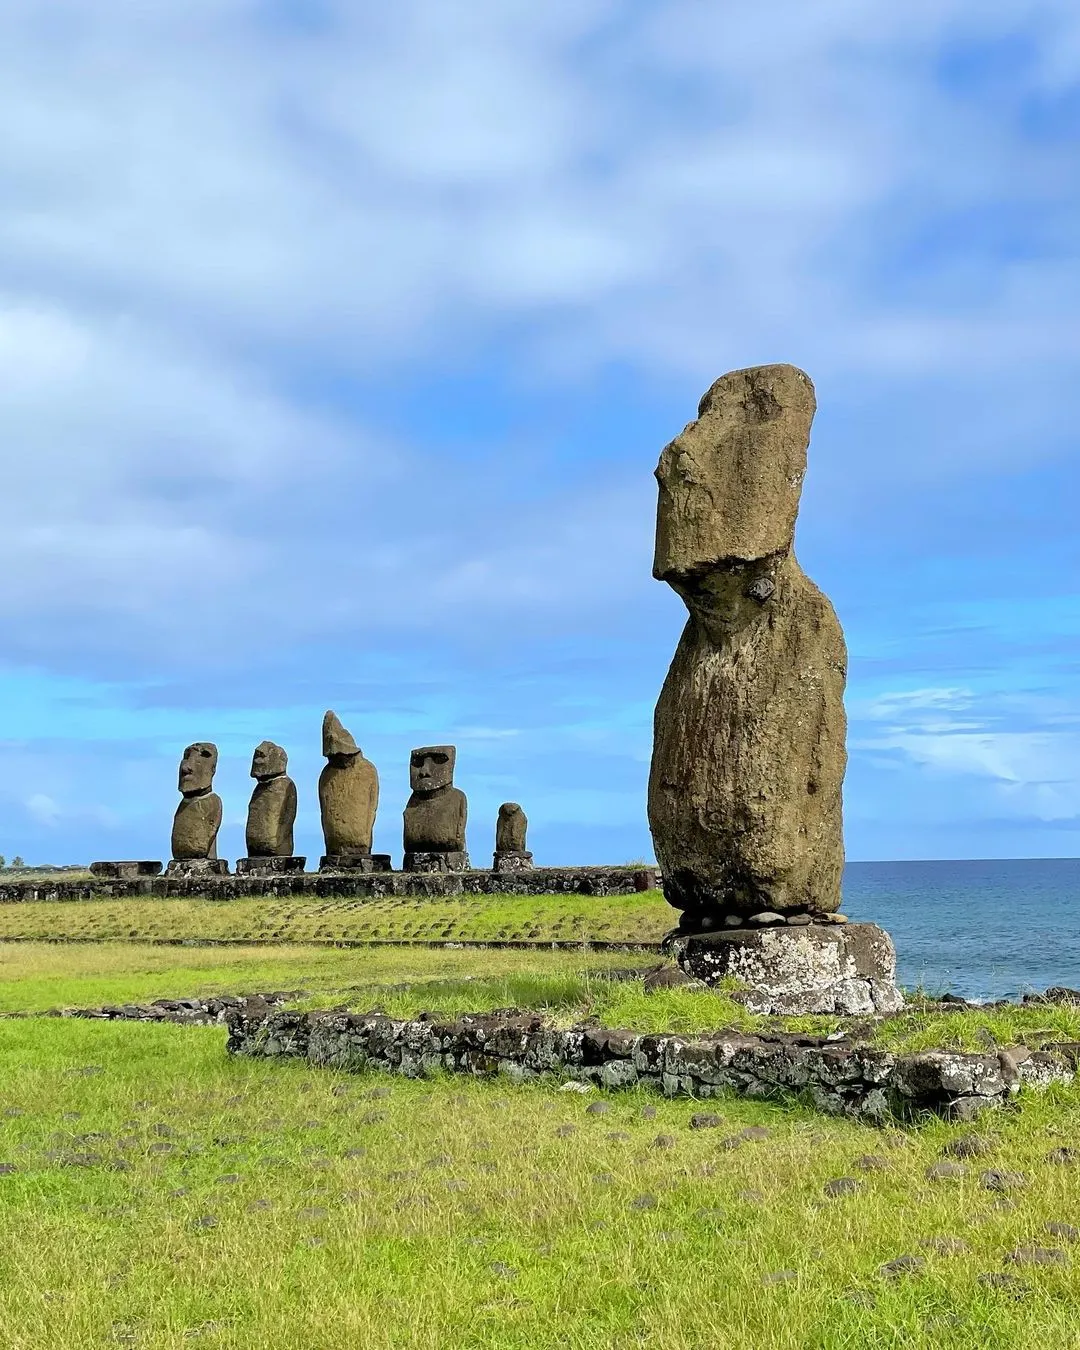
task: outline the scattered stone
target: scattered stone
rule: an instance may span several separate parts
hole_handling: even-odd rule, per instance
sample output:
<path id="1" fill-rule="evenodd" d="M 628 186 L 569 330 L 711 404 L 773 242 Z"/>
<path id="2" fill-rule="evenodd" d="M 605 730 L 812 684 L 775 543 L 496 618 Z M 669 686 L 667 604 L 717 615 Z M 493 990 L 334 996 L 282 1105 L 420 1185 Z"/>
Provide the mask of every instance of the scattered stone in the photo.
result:
<path id="1" fill-rule="evenodd" d="M 565 1138 L 577 1133 L 577 1126 L 568 1123 L 559 1126 L 555 1131 L 556 1137 Z"/>
<path id="2" fill-rule="evenodd" d="M 780 1270 L 765 1274 L 762 1278 L 762 1283 L 767 1286 L 780 1285 L 794 1282 L 798 1280 L 798 1272 L 794 1270 Z"/>
<path id="3" fill-rule="evenodd" d="M 697 419 L 663 450 L 656 473 L 659 489 L 654 575 L 674 588 L 691 613 L 657 704 L 648 811 L 666 896 L 675 908 L 703 913 L 830 912 L 839 908 L 842 864 L 841 793 L 845 762 L 844 677 L 847 663 L 843 636 L 831 604 L 800 569 L 791 549 L 816 398 L 808 376 L 788 364 L 730 372 L 714 383 L 701 400 Z"/>
<path id="4" fill-rule="evenodd" d="M 386 1120 L 387 1116 L 386 1112 L 380 1111 L 371 1111 L 363 1114 L 358 1118 L 358 1122 L 362 1125 L 371 1125 L 380 1123 Z"/>
<path id="5" fill-rule="evenodd" d="M 660 1133 L 653 1141 L 653 1147 L 660 1149 L 673 1149 L 676 1145 L 676 1137 L 670 1134 Z"/>
<path id="6" fill-rule="evenodd" d="M 944 1161 L 940 1161 L 927 1168 L 925 1174 L 927 1179 L 931 1181 L 954 1180 L 963 1179 L 967 1174 L 967 1168 L 961 1164 Z"/>
<path id="7" fill-rule="evenodd" d="M 0 1165 L 0 1175 L 10 1175 L 17 1172 L 19 1169 L 15 1164 L 8 1162 L 2 1162 Z"/>
<path id="8" fill-rule="evenodd" d="M 594 1101 L 586 1109 L 586 1114 L 597 1115 L 601 1115 L 610 1113 L 611 1108 L 608 1102 L 602 1101 Z"/>
<path id="9" fill-rule="evenodd" d="M 764 1140 L 770 1137 L 770 1132 L 766 1127 L 760 1126 L 747 1126 L 739 1132 L 739 1137 L 744 1140 L 749 1141 L 759 1141 Z"/>
<path id="10" fill-rule="evenodd" d="M 788 914 L 786 918 L 786 923 L 790 926 L 808 926 L 812 921 L 812 916 L 808 913 L 800 913 Z"/>
<path id="11" fill-rule="evenodd" d="M 864 1183 L 854 1178 L 848 1177 L 841 1177 L 832 1180 L 825 1184 L 823 1191 L 826 1197 L 833 1198 L 843 1197 L 854 1194 L 862 1190 Z"/>
<path id="12" fill-rule="evenodd" d="M 653 992 L 658 990 L 683 987 L 700 983 L 673 963 L 660 965 L 643 977 L 642 986 L 646 992 Z"/>
<path id="13" fill-rule="evenodd" d="M 1024 1188 L 1027 1184 L 1026 1177 L 1022 1173 L 995 1169 L 990 1169 L 980 1173 L 980 1184 L 984 1189 L 997 1192 L 1004 1192 Z"/>
<path id="14" fill-rule="evenodd" d="M 786 923 L 783 915 L 768 911 L 764 911 L 749 916 L 746 922 L 753 925 L 766 926 L 777 925 Z"/>
<path id="15" fill-rule="evenodd" d="M 904 1254 L 880 1266 L 879 1273 L 886 1278 L 896 1278 L 906 1275 L 920 1273 L 925 1269 L 925 1262 L 924 1258 L 911 1254 Z"/>
<path id="16" fill-rule="evenodd" d="M 607 1134 L 607 1139 L 613 1142 L 624 1142 L 629 1141 L 632 1137 L 629 1132 L 621 1130 L 615 1130 Z"/>
<path id="17" fill-rule="evenodd" d="M 641 1110 L 641 1117 L 645 1120 L 654 1120 L 657 1116 L 657 1108 L 652 1105 L 646 1105 Z"/>
<path id="18" fill-rule="evenodd" d="M 1048 1221 L 1044 1226 L 1049 1235 L 1071 1242 L 1080 1241 L 1080 1229 L 1071 1224 L 1059 1221 Z"/>
<path id="19" fill-rule="evenodd" d="M 993 1151 L 995 1147 L 995 1142 L 986 1136 L 975 1134 L 968 1134 L 957 1137 L 945 1144 L 941 1151 L 943 1155 L 955 1158 L 974 1158 L 983 1156 Z"/>
<path id="20" fill-rule="evenodd" d="M 889 1170 L 890 1166 L 889 1161 L 877 1155 L 866 1154 L 855 1159 L 853 1165 L 863 1172 L 876 1172 Z"/>
<path id="21" fill-rule="evenodd" d="M 846 1291 L 843 1296 L 846 1301 L 856 1306 L 866 1309 L 872 1309 L 876 1307 L 876 1300 L 875 1296 L 867 1291 L 854 1289 Z"/>
<path id="22" fill-rule="evenodd" d="M 1047 1162 L 1053 1165 L 1075 1165 L 1080 1159 L 1080 1150 L 1067 1146 L 1060 1146 L 1050 1151 L 1047 1155 Z"/>
<path id="23" fill-rule="evenodd" d="M 1029 1287 L 1015 1276 L 1008 1273 L 992 1272 L 985 1272 L 977 1275 L 977 1282 L 984 1287 L 1000 1291 L 1018 1299 L 1026 1296 L 1030 1292 Z"/>
<path id="24" fill-rule="evenodd" d="M 655 1195 L 645 1194 L 637 1197 L 631 1202 L 631 1208 L 638 1211 L 655 1210 L 658 1206 L 658 1201 Z"/>
<path id="25" fill-rule="evenodd" d="M 722 1124 L 722 1117 L 714 1113 L 706 1112 L 700 1112 L 692 1114 L 689 1124 L 691 1129 L 696 1130 L 715 1128 Z"/>
<path id="26" fill-rule="evenodd" d="M 353 1147 L 345 1150 L 342 1156 L 346 1159 L 358 1159 L 366 1157 L 368 1152 L 367 1148 L 362 1147 Z"/>
<path id="27" fill-rule="evenodd" d="M 200 1217 L 194 1221 L 193 1227 L 200 1230 L 207 1230 L 215 1228 L 219 1222 L 216 1216 L 207 1214 Z"/>
<path id="28" fill-rule="evenodd" d="M 968 1244 L 959 1238 L 951 1236 L 936 1236 L 919 1240 L 919 1246 L 940 1256 L 953 1256 L 965 1254 L 969 1249 Z"/>
<path id="29" fill-rule="evenodd" d="M 1063 1250 L 1054 1248 L 1046 1248 L 1035 1246 L 1021 1246 L 1008 1253 L 1004 1259 L 1006 1263 L 1016 1265 L 1066 1265 L 1069 1259 Z"/>
<path id="30" fill-rule="evenodd" d="M 720 1147 L 726 1150 L 732 1151 L 741 1147 L 744 1141 L 741 1135 L 732 1135 L 724 1138 L 721 1142 Z"/>

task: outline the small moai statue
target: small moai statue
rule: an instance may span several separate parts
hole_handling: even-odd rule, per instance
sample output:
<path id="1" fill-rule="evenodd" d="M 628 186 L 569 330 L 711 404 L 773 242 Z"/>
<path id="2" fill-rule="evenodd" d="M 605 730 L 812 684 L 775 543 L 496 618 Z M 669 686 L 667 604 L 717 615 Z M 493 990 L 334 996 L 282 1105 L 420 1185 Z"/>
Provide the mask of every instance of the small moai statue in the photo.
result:
<path id="1" fill-rule="evenodd" d="M 390 871 L 390 855 L 373 855 L 371 849 L 379 796 L 379 779 L 375 766 L 365 758 L 354 739 L 333 711 L 326 711 L 322 731 L 322 751 L 327 760 L 319 778 L 319 801 L 326 851 L 320 862 L 320 871 Z"/>
<path id="2" fill-rule="evenodd" d="M 407 872 L 455 872 L 469 869 L 470 864 L 466 848 L 467 799 L 464 793 L 452 784 L 457 752 L 455 746 L 441 745 L 413 749 L 410 760 L 410 784 L 412 791 L 404 812 L 404 855 L 403 870 Z"/>
<path id="3" fill-rule="evenodd" d="M 530 870 L 533 866 L 533 855 L 527 850 L 526 843 L 528 820 L 523 810 L 518 803 L 508 802 L 500 806 L 497 817 L 495 850 L 492 870 L 496 872 Z"/>
<path id="4" fill-rule="evenodd" d="M 218 761 L 218 749 L 213 743 L 199 742 L 185 747 L 179 768 L 178 785 L 182 798 L 174 816 L 171 841 L 172 858 L 166 870 L 167 876 L 195 876 L 208 873 L 224 875 L 228 873 L 228 863 L 217 858 L 217 837 L 222 819 L 222 801 L 212 788 Z"/>
<path id="5" fill-rule="evenodd" d="M 247 858 L 237 860 L 237 873 L 260 874 L 302 872 L 307 859 L 293 855 L 293 830 L 297 808 L 297 791 L 294 783 L 287 774 L 288 756 L 281 746 L 269 741 L 262 741 L 255 749 L 249 774 L 257 781 L 249 805 L 246 829 Z"/>

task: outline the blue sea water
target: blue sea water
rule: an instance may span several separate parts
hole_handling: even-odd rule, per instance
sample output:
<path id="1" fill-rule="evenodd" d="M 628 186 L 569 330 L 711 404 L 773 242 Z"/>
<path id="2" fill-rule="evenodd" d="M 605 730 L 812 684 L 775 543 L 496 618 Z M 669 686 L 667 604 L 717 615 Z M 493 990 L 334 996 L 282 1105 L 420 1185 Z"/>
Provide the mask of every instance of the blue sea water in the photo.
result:
<path id="1" fill-rule="evenodd" d="M 1007 860 L 849 863 L 845 872 L 843 909 L 852 921 L 876 922 L 890 933 L 898 951 L 898 982 L 908 990 L 921 986 L 927 993 L 951 992 L 969 999 L 1013 998 L 1057 984 L 1080 989 L 1080 859 Z"/>

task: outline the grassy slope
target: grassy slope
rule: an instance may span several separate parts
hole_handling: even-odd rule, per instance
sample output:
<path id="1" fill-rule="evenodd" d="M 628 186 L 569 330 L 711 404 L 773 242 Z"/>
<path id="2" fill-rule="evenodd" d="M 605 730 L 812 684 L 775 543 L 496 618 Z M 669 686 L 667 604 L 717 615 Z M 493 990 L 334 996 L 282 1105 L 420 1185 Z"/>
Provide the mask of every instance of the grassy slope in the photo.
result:
<path id="1" fill-rule="evenodd" d="M 463 897 L 444 900 L 241 900 L 225 902 L 190 900 L 124 900 L 0 904 L 0 937 L 186 938 L 294 941 L 345 939 L 572 941 L 658 941 L 673 925 L 677 916 L 657 891 L 624 896 Z"/>
<path id="2" fill-rule="evenodd" d="M 993 1121 L 995 1151 L 959 1181 L 930 1183 L 924 1173 L 957 1129 L 936 1122 L 902 1135 L 816 1117 L 802 1110 L 732 1099 L 707 1105 L 725 1116 L 720 1129 L 689 1130 L 693 1102 L 663 1102 L 638 1092 L 607 1095 L 608 1115 L 588 1115 L 589 1096 L 457 1079 L 423 1083 L 226 1059 L 220 1029 L 35 1021 L 0 1023 L 0 1158 L 19 1170 L 0 1177 L 0 1214 L 15 1240 L 0 1245 L 0 1317 L 5 1345 L 24 1350 L 133 1344 L 144 1347 L 275 1345 L 279 1350 L 566 1347 L 585 1350 L 661 1345 L 670 1350 L 722 1345 L 731 1350 L 801 1350 L 805 1347 L 986 1347 L 1013 1350 L 1076 1346 L 1077 1263 L 1019 1270 L 1025 1296 L 979 1285 L 980 1272 L 1003 1272 L 1006 1253 L 1019 1245 L 1069 1246 L 1043 1231 L 1047 1220 L 1076 1220 L 1080 1170 L 1049 1165 L 1047 1150 L 1080 1137 L 1080 1092 L 1057 1090 Z M 977 1180 L 986 1165 L 1024 1171 L 1029 1183 L 1006 1209 Z M 925 1270 L 896 1280 L 878 1274 L 881 1264 L 906 1252 L 925 1255 Z M 959 1237 L 968 1249 L 955 1257 L 924 1252 L 921 1238 Z M 823 1185 L 844 1174 L 862 1179 L 859 1194 L 828 1200 Z M 749 1124 L 766 1125 L 770 1137 L 729 1149 L 724 1143 Z M 855 1162 L 864 1153 L 881 1156 L 887 1170 L 864 1173 Z M 793 1273 L 789 1283 L 765 1283 L 778 1270 Z"/>

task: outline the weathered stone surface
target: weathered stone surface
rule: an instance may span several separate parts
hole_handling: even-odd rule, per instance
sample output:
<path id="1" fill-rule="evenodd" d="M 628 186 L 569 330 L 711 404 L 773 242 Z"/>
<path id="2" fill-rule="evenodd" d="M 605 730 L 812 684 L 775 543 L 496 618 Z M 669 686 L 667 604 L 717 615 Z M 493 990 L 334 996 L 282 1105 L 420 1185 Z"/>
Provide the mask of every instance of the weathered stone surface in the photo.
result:
<path id="1" fill-rule="evenodd" d="M 254 751 L 250 774 L 257 782 L 249 804 L 246 828 L 246 843 L 249 859 L 293 856 L 293 830 L 297 808 L 297 791 L 294 783 L 287 775 L 287 754 L 281 746 L 264 740 Z"/>
<path id="2" fill-rule="evenodd" d="M 333 711 L 326 711 L 323 724 L 323 754 L 328 760 L 319 778 L 319 799 L 326 854 L 331 856 L 354 855 L 370 855 L 379 797 L 379 781 L 375 766 L 365 758 L 351 735 L 343 726 Z"/>
<path id="3" fill-rule="evenodd" d="M 389 871 L 389 855 L 371 854 L 372 871 L 366 859 L 350 859 L 347 866 L 339 859 L 324 873 L 230 877 L 191 872 L 184 876 L 146 877 L 124 880 L 97 877 L 80 881 L 61 880 L 0 882 L 0 904 L 48 901 L 74 901 L 145 896 L 194 897 L 221 900 L 243 897 L 273 897 L 306 896 L 349 899 L 401 897 L 511 894 L 603 896 L 626 895 L 658 887 L 656 869 L 633 867 L 538 868 L 528 872 L 496 874 L 489 869 L 450 873 L 406 873 Z M 647 942 L 614 944 L 652 950 L 660 944 Z"/>
<path id="4" fill-rule="evenodd" d="M 100 861 L 91 863 L 89 870 L 93 876 L 112 879 L 125 880 L 141 877 L 154 877 L 162 872 L 162 861 L 140 860 L 125 860 L 123 861 Z"/>
<path id="5" fill-rule="evenodd" d="M 533 868 L 533 854 L 527 850 L 527 817 L 518 803 L 503 803 L 499 809 L 496 828 L 496 838 L 493 865 L 493 871 L 522 871 Z"/>
<path id="6" fill-rule="evenodd" d="M 211 790 L 218 760 L 217 747 L 211 743 L 194 743 L 185 749 L 180 765 L 178 784 L 182 799 L 174 816 L 171 845 L 173 860 L 184 861 L 216 858 L 216 843 L 222 817 L 221 799 Z"/>
<path id="7" fill-rule="evenodd" d="M 351 854 L 323 855 L 320 860 L 319 869 L 320 873 L 345 873 L 358 872 L 362 874 L 378 872 L 392 872 L 391 855 L 370 853 L 364 854 Z"/>
<path id="8" fill-rule="evenodd" d="M 779 926 L 725 930 L 693 936 L 675 936 L 668 944 L 680 967 L 692 977 L 711 985 L 730 977 L 746 987 L 739 997 L 752 1012 L 792 1014 L 821 1013 L 864 1014 L 895 1011 L 903 1006 L 903 997 L 895 983 L 896 957 L 891 938 L 874 924 L 853 924 L 842 927 L 814 924 L 807 926 Z"/>
<path id="9" fill-rule="evenodd" d="M 846 674 L 846 644 L 831 604 L 800 569 L 791 547 L 816 399 L 808 376 L 788 364 L 734 371 L 717 381 L 702 398 L 697 417 L 662 453 L 658 467 L 659 496 L 654 574 L 677 590 L 690 615 L 656 707 L 648 814 L 668 900 L 690 915 L 806 911 L 821 915 L 839 908 L 842 864 L 841 791 L 846 759 L 843 693 Z"/>
<path id="10" fill-rule="evenodd" d="M 236 859 L 236 872 L 238 876 L 274 876 L 304 873 L 307 857 L 292 855 L 286 856 L 277 855 L 273 856 L 256 856 Z"/>
<path id="11" fill-rule="evenodd" d="M 181 879 L 196 881 L 227 876 L 229 872 L 228 860 L 213 858 L 171 859 L 165 870 L 165 878 L 170 880 Z"/>
<path id="12" fill-rule="evenodd" d="M 839 1044 L 823 1036 L 756 1035 L 727 1030 L 696 1037 L 644 1035 L 628 1030 L 603 1030 L 587 1026 L 563 1029 L 546 1024 L 538 1014 L 502 1011 L 451 1018 L 427 1013 L 409 1021 L 397 1021 L 379 1013 L 256 1011 L 240 1007 L 227 1015 L 230 1052 L 259 1056 L 297 1055 L 314 1064 L 357 1071 L 377 1067 L 417 1077 L 439 1070 L 525 1079 L 543 1073 L 558 1073 L 576 1085 L 614 1088 L 648 1084 L 668 1096 L 687 1095 L 699 1100 L 729 1089 L 752 1096 L 799 1094 L 811 1099 L 822 1111 L 881 1122 L 893 1114 L 908 1118 L 927 1111 L 949 1116 L 956 1100 L 976 1086 L 986 1107 L 1002 1105 L 1011 1098 L 1005 1083 L 986 1076 L 984 1057 L 942 1051 L 903 1056 L 863 1045 Z M 938 1162 L 926 1172 L 931 1181 L 964 1177 L 967 1169 L 956 1163 Z M 768 1132 L 753 1126 L 730 1139 L 732 1148 L 767 1136 Z M 1057 1057 L 1055 1081 L 1072 1082 L 1076 1068 L 1063 1057 Z M 851 1177 L 830 1182 L 834 1196 L 852 1193 L 862 1185 Z"/>
<path id="13" fill-rule="evenodd" d="M 453 785 L 456 747 L 444 745 L 418 748 L 412 751 L 410 761 L 410 783 L 412 791 L 404 812 L 403 824 L 404 852 L 403 870 L 419 872 L 466 871 L 470 866 L 466 849 L 467 800 L 464 793 Z"/>

